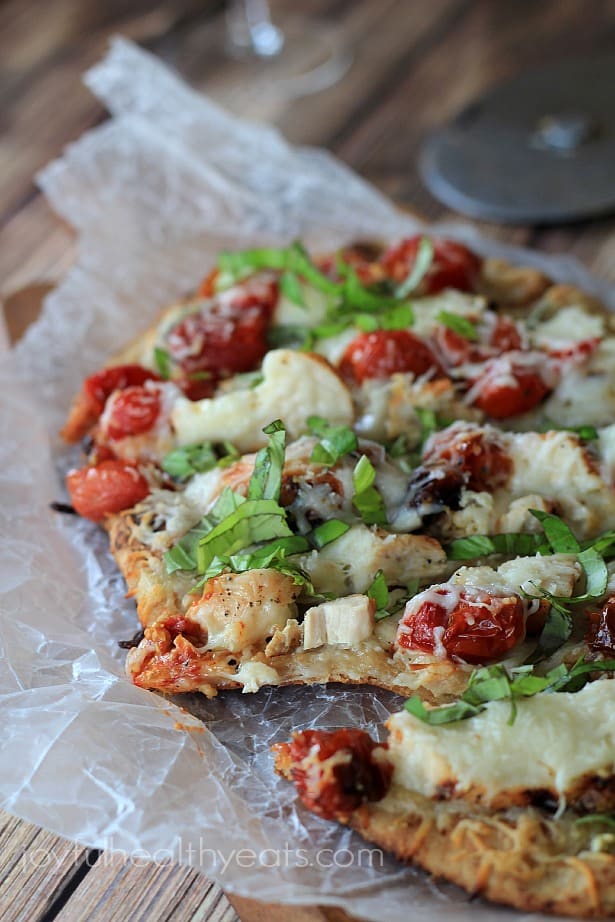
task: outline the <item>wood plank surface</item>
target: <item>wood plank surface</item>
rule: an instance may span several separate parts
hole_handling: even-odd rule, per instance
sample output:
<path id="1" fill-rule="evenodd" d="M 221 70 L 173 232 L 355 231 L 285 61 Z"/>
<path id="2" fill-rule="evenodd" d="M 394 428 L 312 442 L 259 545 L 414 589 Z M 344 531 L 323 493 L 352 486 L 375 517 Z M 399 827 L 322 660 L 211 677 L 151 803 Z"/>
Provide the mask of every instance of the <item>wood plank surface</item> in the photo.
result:
<path id="1" fill-rule="evenodd" d="M 308 0 L 273 0 L 271 8 L 277 22 L 299 14 L 320 18 L 339 31 L 355 58 L 344 79 L 322 92 L 301 98 L 287 98 L 273 79 L 246 80 L 243 65 L 226 57 L 222 46 L 212 48 L 211 35 L 224 7 L 222 0 L 7 0 L 0 4 L 0 286 L 10 336 L 15 341 L 38 314 L 43 297 L 63 275 L 75 256 L 72 231 L 58 220 L 36 189 L 32 176 L 79 134 L 100 122 L 106 114 L 81 83 L 81 73 L 103 55 L 109 36 L 120 33 L 136 40 L 178 69 L 194 86 L 241 112 L 273 120 L 293 143 L 325 145 L 388 194 L 434 220 L 451 216 L 423 187 L 415 165 L 423 135 L 505 76 L 567 55 L 594 54 L 615 49 L 615 0 L 595 0 L 590 5 L 571 0 Z M 0 918 L 5 922 L 96 922 L 213 920 L 227 922 L 240 918 L 247 922 L 341 922 L 348 917 L 339 910 L 265 905 L 224 893 L 192 869 L 165 865 L 138 865 L 113 855 L 91 851 L 4 814 L 0 814 Z M 615 218 L 557 228 L 525 227 L 510 228 L 475 222 L 480 229 L 502 240 L 535 246 L 547 252 L 575 254 L 603 277 L 615 281 Z"/>

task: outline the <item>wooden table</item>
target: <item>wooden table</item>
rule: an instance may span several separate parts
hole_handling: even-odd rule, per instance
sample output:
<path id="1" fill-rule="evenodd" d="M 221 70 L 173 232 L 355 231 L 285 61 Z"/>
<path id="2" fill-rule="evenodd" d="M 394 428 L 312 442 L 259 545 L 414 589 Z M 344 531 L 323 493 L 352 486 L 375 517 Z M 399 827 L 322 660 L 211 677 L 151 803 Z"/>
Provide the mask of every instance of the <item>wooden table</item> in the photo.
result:
<path id="1" fill-rule="evenodd" d="M 354 65 L 342 81 L 322 93 L 289 102 L 263 93 L 255 100 L 248 86 L 234 87 L 238 67 L 220 55 L 202 56 L 205 32 L 224 4 L 208 0 L 6 0 L 0 7 L 0 100 L 3 134 L 0 146 L 0 282 L 9 334 L 15 340 L 38 313 L 43 295 L 59 280 L 74 257 L 72 232 L 55 217 L 31 181 L 34 172 L 60 153 L 64 145 L 103 119 L 106 115 L 80 83 L 81 72 L 103 54 L 109 35 L 117 32 L 133 38 L 175 66 L 200 90 L 214 91 L 240 113 L 255 105 L 259 115 L 275 122 L 293 142 L 326 146 L 394 198 L 432 219 L 447 215 L 422 186 L 414 163 L 422 135 L 493 83 L 527 66 L 536 66 L 564 55 L 598 53 L 615 48 L 615 1 L 581 4 L 575 0 L 310 0 L 300 4 L 273 0 L 274 16 L 300 10 L 338 24 L 354 53 Z M 340 911 L 313 907 L 291 910 L 227 896 L 196 872 L 182 867 L 133 866 L 114 856 L 82 848 L 5 814 L 0 816 L 0 916 L 4 921 L 57 922 L 132 920 L 253 920 L 312 922 L 347 918 Z M 573 253 L 601 275 L 615 281 L 615 219 L 556 228 L 480 226 L 482 230 L 501 239 L 555 252 Z"/>

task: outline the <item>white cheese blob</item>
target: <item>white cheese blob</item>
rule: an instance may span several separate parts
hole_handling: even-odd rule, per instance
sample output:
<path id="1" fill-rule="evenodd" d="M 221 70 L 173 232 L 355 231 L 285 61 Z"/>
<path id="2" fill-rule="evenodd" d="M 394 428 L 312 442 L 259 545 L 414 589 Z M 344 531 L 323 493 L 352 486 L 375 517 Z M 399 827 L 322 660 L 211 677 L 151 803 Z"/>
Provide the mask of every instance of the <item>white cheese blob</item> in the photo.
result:
<path id="1" fill-rule="evenodd" d="M 324 360 L 312 355 L 285 349 L 269 351 L 262 364 L 263 381 L 255 387 L 193 402 L 181 397 L 176 401 L 172 414 L 172 422 L 180 445 L 209 441 L 229 440 L 243 453 L 267 444 L 262 429 L 276 418 L 284 419 L 290 439 L 307 431 L 306 420 L 310 415 L 321 415 L 334 425 L 352 425 L 353 409 L 349 391 L 336 373 Z"/>
<path id="2" fill-rule="evenodd" d="M 227 573 L 211 579 L 205 585 L 202 597 L 197 599 L 187 608 L 186 617 L 197 622 L 207 634 L 207 649 L 238 651 L 254 645 L 263 646 L 267 638 L 273 634 L 276 627 L 282 627 L 297 614 L 294 599 L 298 592 L 291 579 L 271 569 L 255 569 L 244 573 Z"/>
<path id="3" fill-rule="evenodd" d="M 585 448 L 581 445 L 576 437 L 564 431 L 552 431 L 544 433 L 524 433 L 508 435 L 508 450 L 513 463 L 513 472 L 507 487 L 515 498 L 531 493 L 537 493 L 556 502 L 560 512 L 579 537 L 588 537 L 613 527 L 615 523 L 615 490 L 605 482 L 598 470 L 594 468 Z"/>
<path id="4" fill-rule="evenodd" d="M 394 782 L 430 797 L 437 796 L 443 787 L 453 791 L 453 796 L 467 796 L 488 805 L 497 797 L 500 802 L 508 796 L 514 804 L 516 791 L 530 789 L 547 789 L 557 798 L 565 798 L 585 773 L 611 775 L 615 769 L 615 683 L 607 679 L 590 683 L 578 693 L 541 694 L 518 702 L 516 720 L 510 725 L 511 702 L 501 701 L 490 702 L 484 711 L 472 718 L 447 725 L 429 726 L 405 710 L 393 715 L 387 723 L 390 732 L 389 754 L 394 766 Z"/>

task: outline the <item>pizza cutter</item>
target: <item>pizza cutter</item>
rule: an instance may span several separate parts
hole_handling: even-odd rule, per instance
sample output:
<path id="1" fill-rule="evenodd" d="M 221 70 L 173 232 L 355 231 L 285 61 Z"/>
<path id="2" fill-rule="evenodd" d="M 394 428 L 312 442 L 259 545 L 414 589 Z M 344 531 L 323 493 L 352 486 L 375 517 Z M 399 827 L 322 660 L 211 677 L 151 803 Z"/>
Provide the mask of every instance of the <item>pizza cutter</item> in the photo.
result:
<path id="1" fill-rule="evenodd" d="M 538 70 L 520 74 L 464 108 L 451 123 L 438 129 L 427 138 L 421 152 L 419 164 L 422 178 L 433 195 L 449 207 L 473 217 L 508 223 L 551 224 L 601 216 L 615 210 L 615 54 L 600 57 L 560 61 Z"/>

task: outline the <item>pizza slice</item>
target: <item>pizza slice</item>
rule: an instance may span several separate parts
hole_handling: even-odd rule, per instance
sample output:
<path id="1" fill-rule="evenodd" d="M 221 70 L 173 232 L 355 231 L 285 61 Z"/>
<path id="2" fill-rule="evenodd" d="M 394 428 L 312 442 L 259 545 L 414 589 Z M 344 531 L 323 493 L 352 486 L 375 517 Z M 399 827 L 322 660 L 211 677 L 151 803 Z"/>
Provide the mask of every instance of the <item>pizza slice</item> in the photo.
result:
<path id="1" fill-rule="evenodd" d="M 292 780 L 307 809 L 350 826 L 368 840 L 475 894 L 525 910 L 595 918 L 615 916 L 615 713 L 612 706 L 615 660 L 597 658 L 595 652 L 589 660 L 538 672 L 530 667 L 482 667 L 470 674 L 466 690 L 457 702 L 432 709 L 415 697 L 389 718 L 387 742 L 379 743 L 361 729 L 307 730 L 294 734 L 292 742 L 274 745 L 277 772 Z"/>

